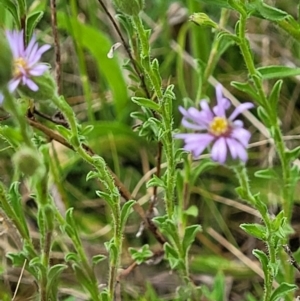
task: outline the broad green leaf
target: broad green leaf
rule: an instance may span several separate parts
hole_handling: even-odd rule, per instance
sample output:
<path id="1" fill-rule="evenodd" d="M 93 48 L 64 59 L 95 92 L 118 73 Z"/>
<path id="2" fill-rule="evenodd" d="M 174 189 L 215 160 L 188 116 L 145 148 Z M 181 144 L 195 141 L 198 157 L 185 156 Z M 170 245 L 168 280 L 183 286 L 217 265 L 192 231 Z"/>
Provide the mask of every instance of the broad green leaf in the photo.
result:
<path id="1" fill-rule="evenodd" d="M 118 119 L 121 119 L 123 110 L 125 109 L 128 102 L 129 101 L 127 93 L 127 86 L 124 80 L 120 65 L 117 58 L 108 59 L 107 54 L 111 47 L 112 43 L 107 36 L 97 29 L 86 24 L 80 23 L 77 19 L 70 17 L 60 11 L 57 16 L 58 20 L 58 28 L 67 30 L 69 34 L 83 46 L 90 51 L 96 60 L 99 71 L 101 72 L 107 81 L 112 92 L 112 97 L 115 103 L 116 111 Z"/>
<path id="2" fill-rule="evenodd" d="M 297 289 L 298 287 L 296 285 L 283 282 L 275 290 L 272 294 L 270 300 L 271 301 L 276 301 L 280 298 L 285 296 L 287 293 Z"/>
<path id="3" fill-rule="evenodd" d="M 42 11 L 37 11 L 28 16 L 26 20 L 26 38 L 27 42 L 29 41 L 35 28 L 40 20 L 41 20 L 44 14 L 44 12 Z"/>
<path id="4" fill-rule="evenodd" d="M 272 66 L 261 67 L 257 68 L 257 70 L 261 75 L 264 80 L 268 79 L 281 78 L 295 76 L 300 75 L 300 68 L 295 68 L 283 66 L 278 66 L 274 65 Z"/>

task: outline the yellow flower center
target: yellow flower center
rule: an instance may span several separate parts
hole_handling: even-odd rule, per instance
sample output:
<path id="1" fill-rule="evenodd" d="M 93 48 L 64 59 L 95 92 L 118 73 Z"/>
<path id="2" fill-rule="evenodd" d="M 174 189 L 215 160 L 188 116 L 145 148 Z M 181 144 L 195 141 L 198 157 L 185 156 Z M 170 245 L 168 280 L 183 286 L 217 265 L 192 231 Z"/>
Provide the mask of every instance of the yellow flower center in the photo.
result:
<path id="1" fill-rule="evenodd" d="M 209 129 L 210 133 L 211 133 L 216 136 L 220 136 L 228 132 L 229 128 L 229 124 L 227 120 L 228 119 L 226 119 L 222 117 L 215 117 L 211 123 L 210 122 Z"/>
<path id="2" fill-rule="evenodd" d="M 27 62 L 21 57 L 16 59 L 15 58 L 14 65 L 14 69 L 13 73 L 14 77 L 19 77 L 22 73 L 21 74 L 21 69 L 25 69 L 26 71 L 27 67 Z"/>

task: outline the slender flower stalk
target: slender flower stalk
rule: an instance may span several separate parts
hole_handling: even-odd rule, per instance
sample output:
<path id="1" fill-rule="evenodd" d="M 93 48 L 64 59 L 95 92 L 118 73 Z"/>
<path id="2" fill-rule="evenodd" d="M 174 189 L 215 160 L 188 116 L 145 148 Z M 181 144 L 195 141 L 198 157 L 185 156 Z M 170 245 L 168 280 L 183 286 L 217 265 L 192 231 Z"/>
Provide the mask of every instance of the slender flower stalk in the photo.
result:
<path id="1" fill-rule="evenodd" d="M 232 159 L 239 159 L 244 162 L 246 162 L 248 158 L 246 149 L 248 145 L 251 135 L 249 131 L 243 128 L 243 121 L 234 119 L 245 110 L 252 108 L 253 104 L 248 102 L 240 105 L 233 111 L 229 117 L 226 117 L 226 112 L 230 107 L 230 101 L 222 96 L 222 86 L 218 85 L 216 88 L 217 105 L 211 109 L 205 100 L 200 101 L 201 111 L 200 111 L 195 108 L 190 108 L 186 110 L 182 107 L 178 107 L 183 116 L 182 125 L 187 128 L 198 131 L 200 131 L 195 133 L 185 133 L 175 134 L 174 137 L 178 139 L 183 139 L 185 143 L 184 149 L 191 152 L 194 157 L 199 157 L 208 146 L 212 143 L 211 154 L 213 160 L 222 164 L 226 162 L 229 152 Z"/>

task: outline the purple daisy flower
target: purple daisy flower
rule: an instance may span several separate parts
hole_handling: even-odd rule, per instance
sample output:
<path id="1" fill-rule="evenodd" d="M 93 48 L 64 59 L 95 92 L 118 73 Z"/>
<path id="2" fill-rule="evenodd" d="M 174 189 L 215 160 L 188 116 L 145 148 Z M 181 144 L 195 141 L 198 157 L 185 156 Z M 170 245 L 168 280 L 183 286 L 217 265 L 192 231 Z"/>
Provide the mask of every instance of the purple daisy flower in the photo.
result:
<path id="1" fill-rule="evenodd" d="M 229 152 L 233 160 L 234 159 L 239 159 L 244 162 L 246 162 L 248 158 L 246 149 L 251 135 L 249 131 L 243 128 L 243 122 L 235 119 L 242 111 L 249 109 L 253 107 L 253 103 L 244 103 L 240 105 L 233 111 L 229 117 L 226 117 L 226 112 L 230 107 L 230 101 L 222 96 L 222 85 L 218 85 L 216 88 L 217 105 L 211 110 L 207 102 L 203 99 L 200 103 L 201 109 L 200 111 L 195 108 L 190 108 L 186 110 L 182 107 L 178 107 L 183 116 L 182 125 L 187 128 L 197 131 L 197 133 L 175 134 L 174 137 L 178 139 L 183 139 L 185 143 L 184 148 L 186 150 L 192 152 L 194 157 L 199 157 L 206 148 L 212 143 L 211 156 L 214 161 L 224 164 L 227 158 Z"/>
<path id="2" fill-rule="evenodd" d="M 44 45 L 39 48 L 34 35 L 29 43 L 27 47 L 25 47 L 24 42 L 24 38 L 23 31 L 6 31 L 6 36 L 10 46 L 13 56 L 14 64 L 13 77 L 11 81 L 9 82 L 8 87 L 11 92 L 15 91 L 19 84 L 27 86 L 31 91 L 37 91 L 39 88 L 36 83 L 32 79 L 33 77 L 40 76 L 49 68 L 47 64 L 39 63 L 39 61 L 43 53 L 50 49 L 51 45 Z"/>

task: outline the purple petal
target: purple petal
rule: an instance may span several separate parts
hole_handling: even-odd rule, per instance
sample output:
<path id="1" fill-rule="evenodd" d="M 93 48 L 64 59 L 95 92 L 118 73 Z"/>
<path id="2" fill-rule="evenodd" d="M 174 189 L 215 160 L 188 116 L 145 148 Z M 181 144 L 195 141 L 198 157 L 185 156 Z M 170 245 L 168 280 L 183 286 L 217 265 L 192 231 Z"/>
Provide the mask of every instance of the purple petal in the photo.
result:
<path id="1" fill-rule="evenodd" d="M 185 150 L 190 151 L 191 151 L 194 157 L 199 157 L 212 141 L 213 141 L 214 137 L 209 137 L 209 139 L 203 139 L 196 141 L 191 141 L 189 142 L 185 141 L 186 143 L 184 147 Z"/>
<path id="2" fill-rule="evenodd" d="M 43 53 L 49 50 L 52 47 L 49 45 L 44 45 L 39 49 L 38 49 L 36 53 L 35 52 L 34 57 L 32 56 L 30 60 L 30 64 L 32 64 L 32 65 L 38 62 L 40 59 Z"/>
<path id="3" fill-rule="evenodd" d="M 238 154 L 237 150 L 235 146 L 236 142 L 234 139 L 227 137 L 226 140 L 227 145 L 233 159 L 236 159 L 238 155 Z"/>
<path id="4" fill-rule="evenodd" d="M 224 164 L 226 160 L 227 154 L 227 149 L 226 142 L 224 137 L 221 137 L 217 139 L 213 146 L 211 151 L 212 159 L 215 161 L 219 162 L 220 164 Z"/>
<path id="5" fill-rule="evenodd" d="M 246 162 L 248 158 L 248 155 L 246 150 L 244 146 L 242 146 L 239 142 L 232 139 L 228 139 L 227 142 L 227 144 L 229 148 L 232 158 L 235 159 L 238 157 L 239 158 L 244 162 Z"/>
<path id="6" fill-rule="evenodd" d="M 182 125 L 186 128 L 197 130 L 202 130 L 207 129 L 207 126 L 205 125 L 198 125 L 191 123 L 187 120 L 184 117 L 182 120 Z"/>
<path id="7" fill-rule="evenodd" d="M 213 107 L 213 112 L 214 112 L 216 116 L 225 117 L 226 115 L 226 111 L 230 106 L 230 101 L 228 99 L 224 98 L 222 98 L 222 99 L 218 101 L 217 105 Z"/>
<path id="8" fill-rule="evenodd" d="M 31 79 L 27 78 L 26 84 L 29 88 L 30 89 L 33 91 L 37 91 L 39 89 L 38 87 Z"/>
<path id="9" fill-rule="evenodd" d="M 11 92 L 15 91 L 21 80 L 21 78 L 16 78 L 18 79 L 14 79 L 9 82 L 8 87 L 10 92 L 13 93 Z"/>
<path id="10" fill-rule="evenodd" d="M 223 117 L 225 116 L 225 112 L 230 106 L 230 101 L 226 98 L 223 97 L 222 90 L 223 88 L 221 84 L 218 84 L 216 87 L 216 94 L 217 104 L 213 109 L 214 113 L 218 116 Z"/>
<path id="11" fill-rule="evenodd" d="M 243 122 L 240 120 L 235 120 L 231 123 L 233 124 L 235 128 L 239 128 L 243 127 Z"/>
<path id="12" fill-rule="evenodd" d="M 7 30 L 6 32 L 6 36 L 11 50 L 14 58 L 18 58 L 19 56 L 19 51 L 18 44 L 16 40 L 15 33 L 15 31 L 11 31 Z"/>
<path id="13" fill-rule="evenodd" d="M 201 101 L 200 104 L 201 110 L 202 108 L 201 115 L 202 113 L 202 118 L 204 118 L 208 124 L 209 123 L 210 123 L 214 117 L 214 115 L 209 106 L 207 102 L 208 101 Z"/>
<path id="14" fill-rule="evenodd" d="M 245 110 L 247 110 L 254 107 L 255 106 L 251 103 L 247 102 L 242 104 L 237 107 L 236 108 L 233 112 L 228 119 L 232 121 L 233 120 L 241 113 Z"/>
<path id="15" fill-rule="evenodd" d="M 214 139 L 213 135 L 207 134 L 176 134 L 175 133 L 174 138 L 179 139 L 184 139 L 185 145 L 184 144 L 184 149 L 193 153 L 194 157 L 199 157 L 199 156 L 204 150 Z"/>
<path id="16" fill-rule="evenodd" d="M 30 70 L 29 69 L 29 74 L 33 76 L 41 76 L 47 69 L 48 71 L 49 66 L 45 64 L 39 64 L 35 66 Z"/>
<path id="17" fill-rule="evenodd" d="M 34 61 L 36 58 L 36 54 L 38 50 L 38 45 L 36 42 L 33 46 L 32 50 L 29 54 L 28 52 L 27 61 L 27 62 L 29 66 L 30 67 L 31 67 L 35 64 Z M 37 61 L 40 59 L 39 57 Z"/>
<path id="18" fill-rule="evenodd" d="M 185 118 L 188 118 L 195 122 L 199 119 L 199 113 L 200 113 L 197 109 L 192 107 L 187 110 L 186 110 L 182 107 L 180 105 L 179 110 Z"/>
<path id="19" fill-rule="evenodd" d="M 231 133 L 231 137 L 238 141 L 245 147 L 247 147 L 251 136 L 251 133 L 243 128 L 234 128 Z"/>
<path id="20" fill-rule="evenodd" d="M 36 43 L 36 39 L 35 36 L 33 36 L 30 41 L 25 51 L 25 56 L 28 57 L 32 51 L 33 48 Z"/>
<path id="21" fill-rule="evenodd" d="M 2 105 L 4 98 L 3 94 L 1 92 L 0 94 L 0 105 Z"/>

